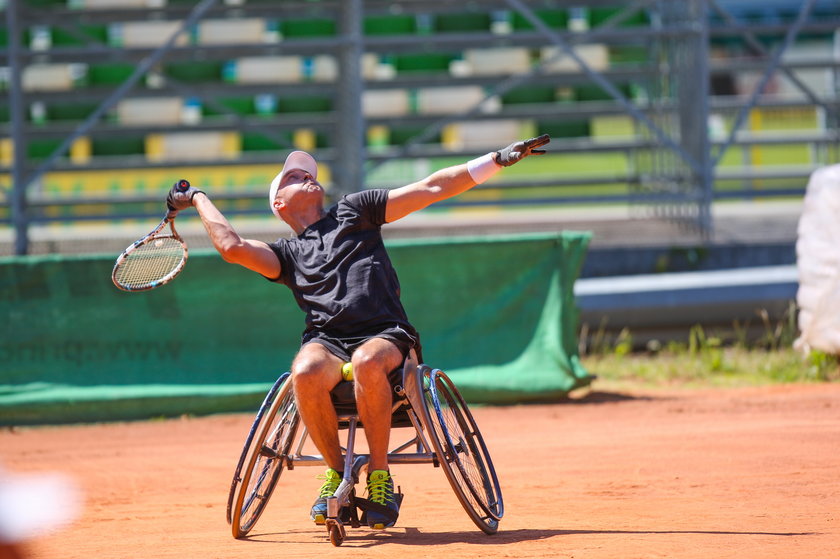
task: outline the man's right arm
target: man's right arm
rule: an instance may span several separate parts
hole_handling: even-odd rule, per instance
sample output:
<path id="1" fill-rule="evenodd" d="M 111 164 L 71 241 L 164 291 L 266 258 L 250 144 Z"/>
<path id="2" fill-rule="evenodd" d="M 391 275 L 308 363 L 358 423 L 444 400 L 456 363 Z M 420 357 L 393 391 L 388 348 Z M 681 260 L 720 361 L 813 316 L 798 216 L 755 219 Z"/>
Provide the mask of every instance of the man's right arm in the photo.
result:
<path id="1" fill-rule="evenodd" d="M 545 150 L 539 149 L 550 141 L 549 135 L 544 135 L 523 141 L 515 142 L 500 151 L 489 153 L 465 164 L 452 166 L 439 170 L 422 180 L 389 191 L 385 217 L 385 221 L 389 223 L 437 202 L 462 193 L 483 182 L 502 168 L 510 166 L 528 156 L 545 154 Z"/>
<path id="2" fill-rule="evenodd" d="M 228 262 L 238 264 L 271 279 L 279 278 L 281 271 L 281 265 L 277 256 L 267 243 L 258 240 L 244 239 L 239 236 L 223 215 L 203 192 L 197 192 L 192 199 L 192 203 L 198 212 L 211 241 L 224 260 Z"/>

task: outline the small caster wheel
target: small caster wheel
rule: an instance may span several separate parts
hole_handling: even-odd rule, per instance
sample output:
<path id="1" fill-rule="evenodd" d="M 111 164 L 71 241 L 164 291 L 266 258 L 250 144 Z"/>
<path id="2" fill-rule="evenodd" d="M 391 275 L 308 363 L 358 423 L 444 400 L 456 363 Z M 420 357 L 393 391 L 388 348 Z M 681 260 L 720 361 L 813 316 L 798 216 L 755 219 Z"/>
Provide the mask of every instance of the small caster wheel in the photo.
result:
<path id="1" fill-rule="evenodd" d="M 337 547 L 342 545 L 346 534 L 344 527 L 340 522 L 332 521 L 328 521 L 329 538 L 332 545 Z"/>

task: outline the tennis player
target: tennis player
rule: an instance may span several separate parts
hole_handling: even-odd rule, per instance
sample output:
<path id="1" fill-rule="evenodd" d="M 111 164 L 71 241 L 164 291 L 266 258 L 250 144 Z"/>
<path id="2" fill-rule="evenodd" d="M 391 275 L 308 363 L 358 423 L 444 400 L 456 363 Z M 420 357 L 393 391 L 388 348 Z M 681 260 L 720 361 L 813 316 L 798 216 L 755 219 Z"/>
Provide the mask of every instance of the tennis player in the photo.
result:
<path id="1" fill-rule="evenodd" d="M 309 515 L 314 522 L 324 524 L 327 513 L 326 498 L 333 496 L 341 481 L 343 466 L 336 414 L 329 393 L 339 383 L 344 362 L 352 362 L 357 406 L 369 448 L 367 499 L 379 506 L 365 511 L 367 525 L 378 530 L 395 525 L 401 499 L 395 495 L 387 457 L 391 425 L 392 388 L 388 379 L 389 372 L 401 366 L 410 349 L 419 347 L 419 336 L 410 323 L 400 300 L 400 284 L 381 237 L 381 227 L 441 200 L 456 196 L 489 179 L 504 167 L 510 166 L 530 155 L 546 153 L 541 147 L 549 142 L 548 134 L 513 144 L 460 165 L 444 168 L 417 182 L 393 189 L 369 189 L 342 197 L 337 204 L 325 209 L 325 190 L 317 180 L 318 170 L 314 157 L 300 150 L 289 154 L 280 173 L 271 182 L 268 197 L 270 210 L 292 228 L 294 236 L 271 243 L 241 238 L 205 193 L 193 187 L 182 193 L 173 187 L 166 201 L 178 211 L 194 205 L 215 248 L 227 262 L 239 264 L 273 281 L 288 286 L 307 318 L 301 346 L 290 368 L 299 415 L 328 466 L 323 484 Z"/>

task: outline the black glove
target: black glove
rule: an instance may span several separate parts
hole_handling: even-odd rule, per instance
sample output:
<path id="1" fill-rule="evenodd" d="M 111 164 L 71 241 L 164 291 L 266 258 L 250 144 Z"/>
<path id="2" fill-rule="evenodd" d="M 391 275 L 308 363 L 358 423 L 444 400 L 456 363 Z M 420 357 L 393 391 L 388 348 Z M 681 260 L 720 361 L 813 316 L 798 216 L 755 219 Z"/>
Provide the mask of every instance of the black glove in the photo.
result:
<path id="1" fill-rule="evenodd" d="M 203 191 L 191 186 L 188 181 L 181 179 L 174 184 L 169 193 L 166 199 L 167 206 L 170 211 L 181 211 L 193 205 L 193 199 L 194 195 Z"/>
<path id="2" fill-rule="evenodd" d="M 549 134 L 545 134 L 538 137 L 516 142 L 501 150 L 496 152 L 494 158 L 497 164 L 505 167 L 510 166 L 529 155 L 540 155 L 545 153 L 545 150 L 539 149 L 534 149 L 549 143 L 550 139 Z"/>

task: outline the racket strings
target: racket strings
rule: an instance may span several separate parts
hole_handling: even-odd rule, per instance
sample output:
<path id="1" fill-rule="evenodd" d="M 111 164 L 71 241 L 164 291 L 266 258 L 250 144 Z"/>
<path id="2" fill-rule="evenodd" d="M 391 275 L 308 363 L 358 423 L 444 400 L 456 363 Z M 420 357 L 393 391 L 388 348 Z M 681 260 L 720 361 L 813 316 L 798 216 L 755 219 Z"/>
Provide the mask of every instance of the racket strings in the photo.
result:
<path id="1" fill-rule="evenodd" d="M 185 259 L 185 248 L 180 241 L 172 237 L 160 237 L 151 239 L 127 254 L 115 271 L 114 278 L 116 282 L 128 289 L 136 289 L 153 286 L 166 278 L 181 267 Z"/>

